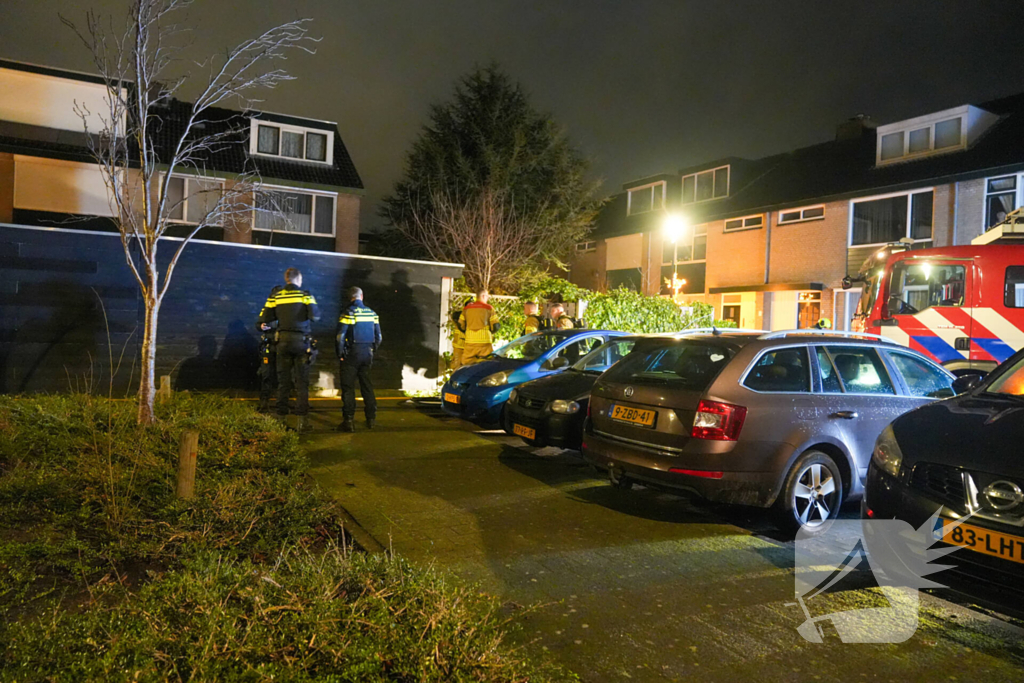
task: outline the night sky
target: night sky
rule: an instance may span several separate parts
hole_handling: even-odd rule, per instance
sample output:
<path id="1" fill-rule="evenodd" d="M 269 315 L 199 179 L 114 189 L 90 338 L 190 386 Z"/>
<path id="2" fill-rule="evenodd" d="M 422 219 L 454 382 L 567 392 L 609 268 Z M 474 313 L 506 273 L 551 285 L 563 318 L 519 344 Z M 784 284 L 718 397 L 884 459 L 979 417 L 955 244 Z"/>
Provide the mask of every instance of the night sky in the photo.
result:
<path id="1" fill-rule="evenodd" d="M 594 174 L 604 180 L 602 195 L 618 190 L 622 182 L 730 155 L 756 157 L 830 139 L 839 120 L 865 112 L 881 123 L 1024 91 L 1024 0 L 805 1 L 535 0 L 396 0 L 199 0 L 189 13 L 198 25 L 194 50 L 200 57 L 233 44 L 261 29 L 299 17 L 315 18 L 314 33 L 324 37 L 316 55 L 296 54 L 287 67 L 299 79 L 267 94 L 264 109 L 336 121 L 369 191 L 363 214 L 364 228 L 376 227 L 375 204 L 399 176 L 407 147 L 425 121 L 429 104 L 446 99 L 456 78 L 475 66 L 495 61 L 525 86 L 537 107 L 551 112 L 594 163 Z M 88 54 L 58 19 L 58 12 L 79 19 L 90 0 L 1 0 L 5 20 L 0 23 L 0 57 L 90 71 Z M 92 0 L 93 8 L 122 15 L 125 0 Z"/>

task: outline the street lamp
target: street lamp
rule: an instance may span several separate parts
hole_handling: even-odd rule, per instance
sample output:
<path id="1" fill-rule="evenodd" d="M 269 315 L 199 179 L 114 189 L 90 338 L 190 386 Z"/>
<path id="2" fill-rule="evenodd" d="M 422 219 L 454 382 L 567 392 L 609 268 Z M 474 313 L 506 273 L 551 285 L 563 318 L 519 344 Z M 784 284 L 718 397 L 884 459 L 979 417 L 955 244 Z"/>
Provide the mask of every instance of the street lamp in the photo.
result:
<path id="1" fill-rule="evenodd" d="M 673 299 L 677 298 L 679 290 L 687 282 L 678 277 L 677 267 L 678 261 L 678 242 L 683 236 L 688 226 L 685 217 L 680 214 L 670 213 L 665 216 L 663 224 L 663 231 L 666 237 L 673 245 L 673 269 L 670 287 L 673 291 Z"/>

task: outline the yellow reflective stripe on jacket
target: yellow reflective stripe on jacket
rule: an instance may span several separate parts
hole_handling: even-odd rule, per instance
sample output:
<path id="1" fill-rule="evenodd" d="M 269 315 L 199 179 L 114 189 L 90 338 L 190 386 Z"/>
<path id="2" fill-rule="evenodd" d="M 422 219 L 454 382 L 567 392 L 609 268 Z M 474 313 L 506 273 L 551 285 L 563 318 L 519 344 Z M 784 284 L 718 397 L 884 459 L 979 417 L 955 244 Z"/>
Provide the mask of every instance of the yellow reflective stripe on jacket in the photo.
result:
<path id="1" fill-rule="evenodd" d="M 456 329 L 452 336 L 452 342 L 453 348 L 463 348 L 465 344 L 465 334 L 461 329 Z"/>
<path id="2" fill-rule="evenodd" d="M 492 343 L 493 339 L 490 329 L 481 329 L 479 330 L 467 330 L 465 334 L 465 344 L 488 344 Z"/>

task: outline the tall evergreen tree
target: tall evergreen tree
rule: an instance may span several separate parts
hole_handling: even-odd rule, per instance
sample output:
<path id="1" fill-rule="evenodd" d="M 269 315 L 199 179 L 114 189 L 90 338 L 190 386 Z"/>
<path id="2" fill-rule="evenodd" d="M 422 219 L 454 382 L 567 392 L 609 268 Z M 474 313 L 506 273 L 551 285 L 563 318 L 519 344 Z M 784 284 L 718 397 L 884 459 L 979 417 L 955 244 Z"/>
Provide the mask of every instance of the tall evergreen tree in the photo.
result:
<path id="1" fill-rule="evenodd" d="M 432 107 L 429 120 L 407 156 L 404 176 L 383 203 L 380 214 L 396 231 L 438 260 L 466 262 L 466 281 L 472 288 L 493 287 L 511 292 L 554 266 L 563 266 L 574 245 L 587 235 L 596 214 L 596 204 L 591 198 L 597 184 L 586 179 L 588 163 L 569 142 L 563 130 L 546 114 L 534 109 L 521 87 L 495 66 L 478 69 L 458 81 L 452 101 Z M 483 204 L 491 215 L 497 210 L 501 220 L 492 220 L 489 230 L 474 229 L 474 219 L 484 215 Z M 477 239 L 482 231 L 506 243 L 517 241 L 515 249 L 496 249 L 495 244 Z M 495 232 L 494 225 L 517 226 L 515 239 Z M 501 251 L 482 259 L 479 250 Z M 452 226 L 466 226 L 462 236 Z M 470 264 L 488 262 L 487 269 Z"/>

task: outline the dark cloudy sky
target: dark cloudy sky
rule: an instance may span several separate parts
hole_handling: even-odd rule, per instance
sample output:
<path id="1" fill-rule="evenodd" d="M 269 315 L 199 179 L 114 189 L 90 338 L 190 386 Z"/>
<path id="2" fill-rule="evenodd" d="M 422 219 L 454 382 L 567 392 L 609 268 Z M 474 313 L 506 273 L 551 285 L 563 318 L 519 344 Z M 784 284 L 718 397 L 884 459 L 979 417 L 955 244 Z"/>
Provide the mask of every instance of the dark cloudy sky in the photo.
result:
<path id="1" fill-rule="evenodd" d="M 615 191 L 625 181 L 729 155 L 756 157 L 829 139 L 837 122 L 861 111 L 884 123 L 938 109 L 1024 91 L 1024 0 L 810 0 L 684 0 L 199 0 L 190 12 L 198 27 L 194 48 L 198 56 L 229 46 L 260 29 L 295 18 L 311 16 L 323 40 L 315 56 L 296 54 L 288 66 L 299 79 L 268 94 L 265 109 L 336 121 L 369 190 L 363 226 L 377 225 L 372 208 L 400 174 L 405 151 L 425 120 L 429 104 L 447 98 L 456 79 L 476 65 L 496 61 L 523 84 L 537 106 L 551 112 L 594 163 L 595 175 L 604 179 L 603 195 Z M 58 12 L 77 18 L 90 5 L 103 12 L 123 13 L 126 0 L 1 0 L 0 53 L 2 57 L 69 68 L 89 69 L 88 56 L 58 20 Z"/>

